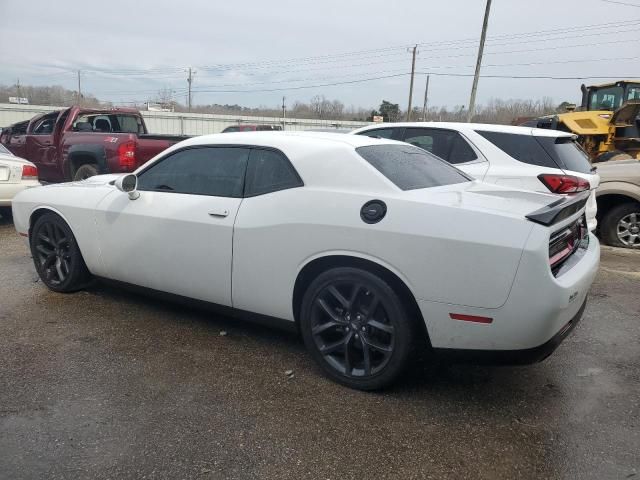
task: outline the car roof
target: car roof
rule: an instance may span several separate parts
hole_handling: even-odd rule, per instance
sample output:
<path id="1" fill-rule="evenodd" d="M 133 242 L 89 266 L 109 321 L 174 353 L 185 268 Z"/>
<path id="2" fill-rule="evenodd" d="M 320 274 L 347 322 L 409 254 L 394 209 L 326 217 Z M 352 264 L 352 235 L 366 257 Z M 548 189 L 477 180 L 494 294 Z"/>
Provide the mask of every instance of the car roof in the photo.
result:
<path id="1" fill-rule="evenodd" d="M 365 131 L 374 128 L 405 127 L 413 127 L 450 129 L 460 131 L 482 131 L 506 133 L 517 134 L 530 134 L 535 136 L 556 137 L 569 137 L 574 136 L 570 133 L 555 130 L 518 126 L 481 123 L 443 122 L 397 122 L 395 123 L 384 123 L 361 128 L 353 131 L 356 132 Z"/>
<path id="2" fill-rule="evenodd" d="M 185 148 L 201 146 L 261 147 L 278 149 L 289 159 L 306 185 L 316 187 L 353 190 L 358 189 L 370 192 L 394 192 L 399 189 L 358 155 L 354 149 L 364 146 L 394 144 L 406 147 L 406 143 L 385 139 L 380 139 L 363 136 L 334 133 L 291 131 L 250 131 L 246 132 L 223 133 L 199 136 L 177 143 L 157 156 L 156 160 L 163 158 L 173 151 Z M 349 158 L 360 161 L 349 161 Z"/>
<path id="3" fill-rule="evenodd" d="M 330 148 L 350 147 L 352 149 L 362 146 L 389 143 L 401 143 L 387 139 L 376 139 L 371 137 L 351 135 L 339 133 L 298 131 L 249 131 L 240 132 L 213 134 L 195 137 L 179 143 L 183 146 L 192 146 L 217 144 L 262 146 L 283 149 L 289 147 L 303 148 L 307 145 L 310 150 L 324 146 Z"/>

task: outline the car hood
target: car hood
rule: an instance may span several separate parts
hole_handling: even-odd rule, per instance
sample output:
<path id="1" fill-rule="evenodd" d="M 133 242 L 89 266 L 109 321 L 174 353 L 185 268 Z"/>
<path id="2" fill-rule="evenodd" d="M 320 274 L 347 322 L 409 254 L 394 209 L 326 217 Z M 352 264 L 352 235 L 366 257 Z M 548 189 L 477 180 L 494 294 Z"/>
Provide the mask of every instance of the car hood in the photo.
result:
<path id="1" fill-rule="evenodd" d="M 470 182 L 427 189 L 413 190 L 405 192 L 404 199 L 421 201 L 454 207 L 462 208 L 515 218 L 525 219 L 527 215 L 566 197 L 560 195 L 541 193 L 498 186 L 494 184 L 486 183 L 479 181 Z"/>
<path id="2" fill-rule="evenodd" d="M 55 188 L 76 187 L 80 187 L 93 188 L 107 185 L 122 175 L 123 174 L 106 174 L 104 175 L 98 175 L 79 181 L 51 184 L 45 185 L 45 188 Z"/>

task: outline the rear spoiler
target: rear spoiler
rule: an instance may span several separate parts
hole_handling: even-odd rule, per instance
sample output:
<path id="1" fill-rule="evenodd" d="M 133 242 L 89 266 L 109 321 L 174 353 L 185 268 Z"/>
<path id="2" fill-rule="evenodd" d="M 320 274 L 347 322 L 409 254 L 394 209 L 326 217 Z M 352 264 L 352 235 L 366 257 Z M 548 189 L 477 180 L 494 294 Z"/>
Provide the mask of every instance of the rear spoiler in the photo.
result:
<path id="1" fill-rule="evenodd" d="M 590 191 L 586 191 L 569 197 L 562 198 L 546 206 L 527 215 L 526 218 L 534 222 L 547 226 L 552 225 L 568 218 L 576 213 L 584 207 L 588 200 L 590 195 Z"/>

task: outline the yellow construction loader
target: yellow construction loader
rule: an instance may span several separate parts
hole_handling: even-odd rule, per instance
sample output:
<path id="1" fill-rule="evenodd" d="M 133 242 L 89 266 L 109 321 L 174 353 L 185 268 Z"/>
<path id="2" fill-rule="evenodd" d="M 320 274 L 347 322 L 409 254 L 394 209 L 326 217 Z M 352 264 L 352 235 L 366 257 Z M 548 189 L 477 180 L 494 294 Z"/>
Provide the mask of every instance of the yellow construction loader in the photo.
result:
<path id="1" fill-rule="evenodd" d="M 565 131 L 577 134 L 579 142 L 587 152 L 594 163 L 610 160 L 626 158 L 640 158 L 640 81 L 622 80 L 611 83 L 589 86 L 582 85 L 582 103 L 580 109 L 569 108 L 567 112 L 542 117 L 523 123 L 525 125 Z"/>

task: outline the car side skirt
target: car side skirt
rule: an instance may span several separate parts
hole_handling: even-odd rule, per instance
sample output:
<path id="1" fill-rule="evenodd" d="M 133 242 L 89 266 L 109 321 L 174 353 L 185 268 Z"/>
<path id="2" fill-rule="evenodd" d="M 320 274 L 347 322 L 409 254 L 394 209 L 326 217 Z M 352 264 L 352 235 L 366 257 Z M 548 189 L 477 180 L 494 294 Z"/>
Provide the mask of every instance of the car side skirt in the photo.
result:
<path id="1" fill-rule="evenodd" d="M 96 277 L 97 280 L 107 285 L 113 286 L 119 289 L 149 297 L 155 298 L 165 302 L 179 304 L 193 309 L 217 314 L 221 316 L 240 320 L 255 324 L 266 326 L 293 333 L 298 333 L 298 329 L 297 322 L 238 309 L 232 307 L 190 298 L 137 285 L 101 277 Z"/>

